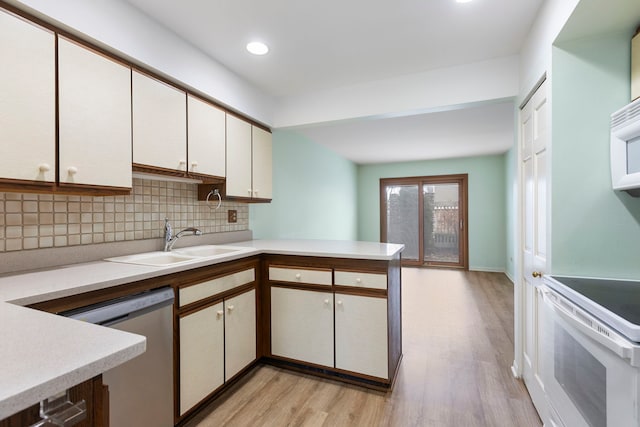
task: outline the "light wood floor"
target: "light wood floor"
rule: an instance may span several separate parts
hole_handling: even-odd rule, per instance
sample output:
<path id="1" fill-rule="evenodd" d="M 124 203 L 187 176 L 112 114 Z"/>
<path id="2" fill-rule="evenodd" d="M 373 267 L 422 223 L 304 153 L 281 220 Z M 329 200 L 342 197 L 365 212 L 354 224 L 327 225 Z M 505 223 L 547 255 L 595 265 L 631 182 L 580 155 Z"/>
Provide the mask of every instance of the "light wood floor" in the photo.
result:
<path id="1" fill-rule="evenodd" d="M 258 367 L 199 415 L 188 426 L 439 426 L 538 427 L 542 425 L 522 382 L 513 378 L 510 369 L 513 359 L 513 286 L 503 274 L 425 269 L 403 269 L 403 349 L 404 357 L 394 390 L 387 394 L 266 366 Z"/>

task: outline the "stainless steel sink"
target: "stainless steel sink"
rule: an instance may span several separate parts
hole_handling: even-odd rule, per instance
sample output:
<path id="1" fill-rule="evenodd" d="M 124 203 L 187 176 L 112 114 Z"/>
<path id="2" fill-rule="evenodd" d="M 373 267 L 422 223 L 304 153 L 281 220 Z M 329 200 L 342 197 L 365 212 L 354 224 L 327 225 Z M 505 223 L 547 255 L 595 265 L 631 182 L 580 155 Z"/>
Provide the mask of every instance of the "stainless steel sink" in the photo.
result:
<path id="1" fill-rule="evenodd" d="M 164 252 L 159 251 L 155 252 L 151 252 L 110 258 L 105 259 L 105 261 L 152 266 L 158 266 L 158 267 L 179 265 L 199 260 L 201 257 L 175 253 L 171 252 Z"/>
<path id="2" fill-rule="evenodd" d="M 203 245 L 197 246 L 183 248 L 179 249 L 175 249 L 172 253 L 183 255 L 192 256 L 202 257 L 207 258 L 214 257 L 240 251 L 244 249 L 240 247 L 227 246 L 211 245 Z"/>

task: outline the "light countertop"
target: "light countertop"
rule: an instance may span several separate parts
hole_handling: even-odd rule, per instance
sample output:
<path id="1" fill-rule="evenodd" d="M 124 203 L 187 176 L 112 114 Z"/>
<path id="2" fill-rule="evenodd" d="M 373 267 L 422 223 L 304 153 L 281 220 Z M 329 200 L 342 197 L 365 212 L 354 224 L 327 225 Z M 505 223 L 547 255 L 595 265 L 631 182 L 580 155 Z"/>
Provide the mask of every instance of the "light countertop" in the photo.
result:
<path id="1" fill-rule="evenodd" d="M 0 350 L 0 420 L 54 394 L 87 380 L 131 359 L 145 351 L 146 337 L 86 323 L 23 307 L 30 304 L 83 293 L 214 264 L 235 260 L 262 253 L 359 259 L 390 260 L 403 250 L 404 245 L 343 241 L 303 240 L 253 240 L 233 244 L 244 249 L 225 256 L 199 260 L 177 266 L 159 267 L 101 261 L 76 264 L 0 277 L 0 334 L 3 338 Z"/>
<path id="2" fill-rule="evenodd" d="M 404 245 L 398 244 L 388 244 L 372 242 L 352 241 L 322 240 L 254 240 L 235 243 L 233 245 L 253 248 L 258 250 L 263 253 L 286 255 L 311 256 L 344 258 L 382 260 L 389 260 L 404 249 Z"/>

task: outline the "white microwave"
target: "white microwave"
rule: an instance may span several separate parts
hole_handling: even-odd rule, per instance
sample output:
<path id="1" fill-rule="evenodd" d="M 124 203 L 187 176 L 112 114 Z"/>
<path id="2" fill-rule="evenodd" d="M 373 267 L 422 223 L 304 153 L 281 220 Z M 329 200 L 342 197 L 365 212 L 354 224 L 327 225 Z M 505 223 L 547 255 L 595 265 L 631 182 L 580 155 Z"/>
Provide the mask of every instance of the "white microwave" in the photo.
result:
<path id="1" fill-rule="evenodd" d="M 615 112 L 611 116 L 611 133 L 610 144 L 612 185 L 614 190 L 622 190 L 627 192 L 634 197 L 640 197 L 640 98 Z"/>

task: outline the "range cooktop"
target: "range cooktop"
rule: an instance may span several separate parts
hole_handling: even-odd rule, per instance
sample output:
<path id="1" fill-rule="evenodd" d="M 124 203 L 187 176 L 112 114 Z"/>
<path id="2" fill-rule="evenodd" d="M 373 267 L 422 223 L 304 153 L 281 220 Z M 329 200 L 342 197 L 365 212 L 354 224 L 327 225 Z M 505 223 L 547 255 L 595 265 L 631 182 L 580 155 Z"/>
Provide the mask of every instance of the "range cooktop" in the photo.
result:
<path id="1" fill-rule="evenodd" d="M 545 276 L 545 283 L 568 298 L 588 312 L 594 315 L 620 332 L 632 341 L 640 342 L 640 281 L 556 276 Z"/>

